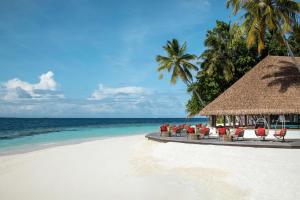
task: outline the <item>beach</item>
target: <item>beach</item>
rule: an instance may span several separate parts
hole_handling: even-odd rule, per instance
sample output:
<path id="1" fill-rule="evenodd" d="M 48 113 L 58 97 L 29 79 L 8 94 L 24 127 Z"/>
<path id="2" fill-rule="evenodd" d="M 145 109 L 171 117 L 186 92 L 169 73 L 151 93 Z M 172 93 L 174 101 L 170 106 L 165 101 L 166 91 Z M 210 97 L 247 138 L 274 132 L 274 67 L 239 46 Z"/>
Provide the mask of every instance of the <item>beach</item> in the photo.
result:
<path id="1" fill-rule="evenodd" d="M 0 44 L 0 129 L 0 200 L 300 200 L 300 1 L 291 0 L 281 1 L 256 1 L 234 0 L 218 1 L 200 0 L 154 1 L 63 1 L 59 0 L 43 1 L 9 1 L 0 1 Z"/>
<path id="2" fill-rule="evenodd" d="M 59 146 L 20 154 L 0 156 L 0 198 L 4 200 L 67 199 L 169 199 L 292 199 L 298 199 L 300 195 L 299 187 L 300 181 L 300 162 L 299 158 L 300 150 L 294 149 L 276 149 L 216 146 L 210 145 L 200 145 L 173 143 L 161 143 L 148 140 L 142 135 L 135 135 L 90 141 L 78 144 Z"/>

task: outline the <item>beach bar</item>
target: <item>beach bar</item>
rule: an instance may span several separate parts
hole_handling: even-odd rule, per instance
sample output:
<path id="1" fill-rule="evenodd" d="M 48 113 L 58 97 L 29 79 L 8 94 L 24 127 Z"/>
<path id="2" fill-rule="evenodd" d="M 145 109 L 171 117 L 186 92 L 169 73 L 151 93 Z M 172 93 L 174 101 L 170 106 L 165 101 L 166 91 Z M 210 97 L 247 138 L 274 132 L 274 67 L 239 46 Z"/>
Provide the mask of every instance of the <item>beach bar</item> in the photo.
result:
<path id="1" fill-rule="evenodd" d="M 220 124 L 228 126 L 253 127 L 257 125 L 259 119 L 264 119 L 266 124 L 271 128 L 281 128 L 283 125 L 288 128 L 293 128 L 300 129 L 300 73 L 293 60 L 291 57 L 279 56 L 268 56 L 253 68 L 229 88 L 200 111 L 200 115 L 209 116 L 209 125 L 215 127 Z M 300 57 L 296 57 L 297 63 L 300 63 Z"/>

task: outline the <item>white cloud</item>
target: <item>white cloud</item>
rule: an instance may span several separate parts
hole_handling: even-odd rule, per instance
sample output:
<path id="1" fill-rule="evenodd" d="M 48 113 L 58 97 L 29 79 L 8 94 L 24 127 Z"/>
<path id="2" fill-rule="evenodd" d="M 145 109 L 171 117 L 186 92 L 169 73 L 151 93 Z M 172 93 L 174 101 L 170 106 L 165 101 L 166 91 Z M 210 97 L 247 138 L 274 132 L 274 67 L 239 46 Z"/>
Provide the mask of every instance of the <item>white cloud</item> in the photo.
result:
<path id="1" fill-rule="evenodd" d="M 97 89 L 92 93 L 90 98 L 88 99 L 91 100 L 101 100 L 105 99 L 112 98 L 116 100 L 126 98 L 131 99 L 129 98 L 138 97 L 141 95 L 145 92 L 144 88 L 140 87 L 133 86 L 123 87 L 114 87 L 116 88 L 110 87 L 106 87 L 101 84 L 99 84 L 98 89 Z"/>
<path id="2" fill-rule="evenodd" d="M 88 99 L 77 99 L 57 98 L 58 94 L 55 87 L 52 87 L 55 91 L 31 89 L 32 85 L 36 85 L 40 83 L 32 84 L 19 80 L 19 83 L 14 82 L 17 86 L 12 88 L 13 84 L 8 84 L 12 87 L 8 90 L 0 90 L 0 97 L 4 94 L 9 101 L 2 98 L 0 98 L 0 117 L 182 117 L 186 116 L 184 111 L 188 95 L 184 90 L 178 90 L 174 88 L 170 88 L 169 90 L 156 90 L 137 86 L 117 87 L 109 87 L 101 85 L 92 93 Z M 41 99 L 41 97 L 37 98 L 33 98 L 29 93 L 33 90 L 33 94 L 43 96 L 42 100 L 38 101 L 34 99 Z M 50 98 L 52 94 L 57 96 L 54 98 Z"/>
<path id="3" fill-rule="evenodd" d="M 56 90 L 57 84 L 55 80 L 53 79 L 54 73 L 52 71 L 48 71 L 46 74 L 43 74 L 39 77 L 40 81 L 40 82 L 34 85 L 33 84 L 34 89 L 47 90 L 52 90 L 52 91 Z"/>
<path id="4" fill-rule="evenodd" d="M 109 87 L 99 84 L 98 88 L 93 92 L 87 102 L 83 102 L 78 108 L 83 110 L 85 112 L 96 115 L 101 115 L 113 117 L 117 116 L 132 117 L 166 117 L 185 116 L 184 112 L 186 100 L 188 96 L 185 91 L 159 91 L 147 88 L 137 86 L 117 87 Z"/>
<path id="5" fill-rule="evenodd" d="M 64 96 L 56 91 L 57 89 L 57 84 L 55 80 L 54 79 L 54 74 L 52 71 L 48 71 L 47 73 L 40 75 L 38 83 L 34 84 L 29 83 L 16 78 L 9 80 L 1 85 L 1 90 L 5 90 L 0 93 L 0 98 L 1 98 L 8 101 L 12 100 L 29 99 L 38 99 L 59 98 L 63 98 Z"/>

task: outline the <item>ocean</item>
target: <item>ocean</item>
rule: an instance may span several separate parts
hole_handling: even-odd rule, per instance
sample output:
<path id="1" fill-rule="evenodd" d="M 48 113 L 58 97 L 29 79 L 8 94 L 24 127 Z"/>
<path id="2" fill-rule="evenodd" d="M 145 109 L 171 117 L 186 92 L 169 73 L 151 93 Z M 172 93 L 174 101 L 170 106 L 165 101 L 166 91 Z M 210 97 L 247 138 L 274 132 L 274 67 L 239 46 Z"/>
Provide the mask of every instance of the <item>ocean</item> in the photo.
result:
<path id="1" fill-rule="evenodd" d="M 159 126 L 163 123 L 178 124 L 185 123 L 190 124 L 203 123 L 207 123 L 207 118 L 124 118 L 0 118 L 0 154 L 8 154 L 44 148 L 51 146 L 75 143 L 91 140 L 100 139 L 110 137 L 125 136 L 129 135 L 144 134 L 159 131 Z"/>

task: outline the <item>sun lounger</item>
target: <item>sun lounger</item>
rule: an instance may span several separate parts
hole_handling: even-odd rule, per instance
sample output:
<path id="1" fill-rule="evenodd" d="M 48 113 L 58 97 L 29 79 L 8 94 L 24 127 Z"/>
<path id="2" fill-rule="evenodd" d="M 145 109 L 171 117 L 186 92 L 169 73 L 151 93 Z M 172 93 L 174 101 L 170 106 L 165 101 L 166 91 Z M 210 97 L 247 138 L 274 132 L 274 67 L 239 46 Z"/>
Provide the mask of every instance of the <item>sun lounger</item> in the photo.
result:
<path id="1" fill-rule="evenodd" d="M 169 135 L 168 125 L 164 124 L 160 126 L 160 136 L 164 137 L 168 137 Z"/>
<path id="2" fill-rule="evenodd" d="M 200 137 L 203 138 L 206 136 L 210 137 L 208 136 L 212 133 L 210 133 L 210 129 L 206 127 L 202 127 L 201 129 L 200 127 L 199 134 L 200 132 Z"/>
<path id="3" fill-rule="evenodd" d="M 244 132 L 245 130 L 241 128 L 236 128 L 233 134 L 231 136 L 233 141 L 234 139 L 239 140 L 239 138 L 242 138 L 244 141 Z"/>
<path id="4" fill-rule="evenodd" d="M 198 137 L 195 133 L 195 128 L 191 127 L 190 126 L 187 130 L 187 135 L 188 139 L 193 139 L 191 140 L 198 139 Z"/>
<path id="5" fill-rule="evenodd" d="M 227 134 L 227 129 L 225 128 L 218 128 L 217 131 L 217 133 L 219 137 L 219 139 L 224 139 L 224 138 Z"/>
<path id="6" fill-rule="evenodd" d="M 172 127 L 171 131 L 171 135 L 177 136 L 181 136 L 182 128 L 179 126 L 176 126 Z"/>

